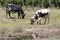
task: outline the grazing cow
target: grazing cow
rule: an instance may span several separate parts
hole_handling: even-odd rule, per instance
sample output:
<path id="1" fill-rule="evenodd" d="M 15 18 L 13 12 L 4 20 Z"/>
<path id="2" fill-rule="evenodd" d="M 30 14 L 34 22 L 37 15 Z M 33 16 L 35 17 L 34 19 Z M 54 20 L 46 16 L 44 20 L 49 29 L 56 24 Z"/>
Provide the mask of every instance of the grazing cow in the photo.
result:
<path id="1" fill-rule="evenodd" d="M 36 20 L 38 25 L 40 20 L 41 21 L 41 18 L 44 17 L 45 17 L 44 25 L 46 22 L 46 18 L 48 18 L 48 24 L 49 22 L 49 10 L 47 9 L 40 9 L 42 10 L 38 10 L 35 15 L 31 18 L 31 24 L 35 24 L 34 23 Z M 41 24 L 41 22 L 39 23 Z"/>
<path id="2" fill-rule="evenodd" d="M 24 19 L 25 15 L 21 6 L 17 4 L 7 4 L 6 7 L 6 19 L 8 14 L 11 19 L 11 14 L 10 16 L 11 12 L 18 12 L 18 20 L 20 18 Z"/>

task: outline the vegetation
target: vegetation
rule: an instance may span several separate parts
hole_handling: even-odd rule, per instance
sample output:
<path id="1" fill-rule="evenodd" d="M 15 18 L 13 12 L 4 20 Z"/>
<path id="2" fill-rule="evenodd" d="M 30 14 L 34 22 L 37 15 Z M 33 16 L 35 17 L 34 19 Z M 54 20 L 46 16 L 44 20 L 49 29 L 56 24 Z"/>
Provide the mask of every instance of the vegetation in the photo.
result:
<path id="1" fill-rule="evenodd" d="M 6 4 L 10 3 L 19 4 L 22 5 L 22 8 L 23 8 L 25 14 L 26 14 L 25 19 L 17 19 L 17 13 L 14 14 L 11 14 L 12 17 L 13 17 L 13 19 L 9 19 L 9 16 L 8 16 L 8 19 L 6 19 L 6 11 L 0 8 L 0 37 L 2 37 L 2 38 L 0 38 L 2 40 L 4 39 L 4 37 L 6 38 L 6 37 L 10 37 L 10 40 L 11 40 L 11 38 L 15 36 L 14 40 L 15 40 L 15 38 L 17 38 L 16 40 L 19 40 L 20 36 L 19 36 L 19 39 L 18 36 L 18 35 L 23 33 L 24 38 L 22 36 L 23 40 L 31 40 L 31 37 L 28 37 L 28 36 L 25 37 L 24 35 L 26 34 L 24 33 L 26 31 L 26 29 L 28 29 L 29 28 L 30 29 L 30 28 L 39 28 L 43 30 L 43 29 L 60 29 L 60 9 L 57 9 L 57 8 L 60 8 L 60 0 L 0 0 L 0 7 L 3 7 L 6 6 Z M 36 21 L 34 25 L 32 25 L 30 24 L 30 19 L 31 19 L 31 17 L 35 14 L 35 11 L 37 11 L 39 9 L 44 7 L 44 8 L 50 7 L 50 21 L 49 24 L 43 25 L 43 20 L 41 22 L 42 22 L 42 25 L 39 24 L 36 24 Z M 42 34 L 41 36 L 43 36 L 43 33 L 44 33 L 44 35 L 50 36 L 48 38 L 43 38 L 43 37 L 41 38 L 41 40 L 44 40 L 45 39 L 45 40 L 59 40 L 60 39 L 60 30 L 59 31 L 55 31 L 55 32 L 53 30 L 51 34 L 49 33 L 49 31 L 44 33 L 45 30 L 44 31 L 42 31 L 43 33 L 41 33 Z M 15 33 L 17 33 L 17 37 L 15 36 Z M 49 33 L 49 35 L 45 33 Z M 32 8 L 34 8 L 34 10 Z M 25 6 L 27 6 L 25 7 Z M 54 7 L 52 8 L 52 7 Z M 27 8 L 26 7 L 27 7 Z M 43 19 L 43 18 L 42 18 Z M 35 31 L 35 30 L 34 30 Z M 33 32 L 32 32 L 33 33 Z M 24 39 L 25 38 L 25 39 Z M 6 39 L 5 40 L 6 40 Z"/>
<path id="2" fill-rule="evenodd" d="M 8 3 L 10 3 L 21 4 L 22 6 L 26 5 L 24 6 L 29 6 L 27 5 L 35 7 L 36 6 L 41 7 L 45 7 L 45 8 L 49 7 L 53 7 L 60 8 L 60 0 L 0 0 L 0 4 L 4 6 Z"/>
<path id="3" fill-rule="evenodd" d="M 38 24 L 38 26 L 36 23 L 33 25 L 30 24 L 30 20 L 33 15 L 34 15 L 36 10 L 41 9 L 39 8 L 35 8 L 35 11 L 31 9 L 33 8 L 29 7 L 31 8 L 27 7 L 24 11 L 25 15 L 26 13 L 25 19 L 17 19 L 18 17 L 17 13 L 13 14 L 10 15 L 15 19 L 9 19 L 9 15 L 7 20 L 6 18 L 6 14 L 4 10 L 2 9 L 0 9 L 0 27 L 10 27 L 8 28 L 13 27 L 17 27 L 17 26 L 19 27 L 17 29 L 20 27 L 18 26 L 27 27 L 28 29 L 28 27 L 32 28 L 30 27 L 34 27 L 47 28 L 60 28 L 60 9 L 51 8 L 50 11 L 50 20 L 49 24 L 43 25 L 43 21 L 42 20 L 42 25 Z M 23 6 L 23 8 L 24 8 L 24 7 Z M 17 31 L 18 31 L 18 30 L 17 30 Z"/>

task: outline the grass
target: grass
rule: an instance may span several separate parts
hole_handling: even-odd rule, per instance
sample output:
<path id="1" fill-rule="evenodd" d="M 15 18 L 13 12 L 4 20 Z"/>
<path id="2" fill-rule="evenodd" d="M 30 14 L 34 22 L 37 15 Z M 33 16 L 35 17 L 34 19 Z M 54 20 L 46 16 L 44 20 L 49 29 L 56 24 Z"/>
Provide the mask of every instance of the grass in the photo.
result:
<path id="1" fill-rule="evenodd" d="M 30 25 L 30 20 L 33 15 L 34 15 L 35 11 L 34 12 L 31 8 L 30 11 L 26 10 L 24 10 L 25 14 L 26 14 L 25 19 L 17 19 L 17 13 L 13 14 L 11 14 L 12 17 L 16 17 L 13 19 L 6 19 L 6 15 L 5 11 L 2 11 L 1 9 L 0 16 L 0 27 L 11 27 L 20 26 L 31 27 L 35 27 L 48 28 L 60 28 L 60 9 L 56 9 L 54 8 L 52 9 L 51 7 L 50 12 L 50 23 L 45 25 L 39 25 L 35 23 L 34 25 Z"/>
<path id="2" fill-rule="evenodd" d="M 15 27 L 15 31 L 19 32 L 20 31 L 24 31 L 25 28 L 29 28 L 36 27 L 43 29 L 47 28 L 48 29 L 53 29 L 57 28 L 60 29 L 60 9 L 51 8 L 50 11 L 50 20 L 49 24 L 44 25 L 40 25 L 35 23 L 34 25 L 31 25 L 30 22 L 31 17 L 35 14 L 35 10 L 34 12 L 32 9 L 31 7 L 28 12 L 28 10 L 24 10 L 25 15 L 26 13 L 25 19 L 17 19 L 17 13 L 13 14 L 11 14 L 12 17 L 16 17 L 13 19 L 6 19 L 6 12 L 2 10 L 0 10 L 0 32 L 2 29 L 5 33 L 5 31 L 9 32 L 13 32 Z M 52 38 L 52 36 L 46 39 L 49 40 L 60 40 L 60 35 L 55 36 L 57 35 L 53 36 Z M 27 7 L 26 9 L 28 9 Z M 39 7 L 38 9 L 40 9 Z M 22 28 L 22 29 L 21 30 L 21 28 Z M 7 29 L 7 30 L 6 31 L 6 29 Z"/>

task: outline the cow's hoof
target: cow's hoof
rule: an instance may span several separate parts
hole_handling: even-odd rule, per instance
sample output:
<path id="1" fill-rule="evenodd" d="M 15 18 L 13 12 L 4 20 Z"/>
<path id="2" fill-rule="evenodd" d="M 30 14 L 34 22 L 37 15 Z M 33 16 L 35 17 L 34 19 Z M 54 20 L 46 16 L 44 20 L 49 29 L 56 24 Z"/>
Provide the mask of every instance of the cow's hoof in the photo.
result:
<path id="1" fill-rule="evenodd" d="M 6 17 L 6 19 L 7 19 L 7 18 Z"/>
<path id="2" fill-rule="evenodd" d="M 40 25 L 42 24 L 40 23 L 39 23 Z"/>
<path id="3" fill-rule="evenodd" d="M 33 25 L 35 24 L 31 23 L 29 24 Z"/>
<path id="4" fill-rule="evenodd" d="M 46 24 L 45 22 L 44 25 Z"/>
<path id="5" fill-rule="evenodd" d="M 22 19 L 24 19 L 23 17 Z"/>
<path id="6" fill-rule="evenodd" d="M 18 19 L 21 19 L 21 17 L 18 17 Z"/>

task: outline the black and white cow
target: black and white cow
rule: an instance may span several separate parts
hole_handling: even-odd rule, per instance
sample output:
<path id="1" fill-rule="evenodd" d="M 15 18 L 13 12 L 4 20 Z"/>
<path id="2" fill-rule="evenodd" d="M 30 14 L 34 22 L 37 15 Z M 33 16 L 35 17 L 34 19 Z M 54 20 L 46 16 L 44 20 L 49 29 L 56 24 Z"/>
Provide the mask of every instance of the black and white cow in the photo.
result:
<path id="1" fill-rule="evenodd" d="M 40 20 L 41 21 L 41 18 L 44 17 L 45 17 L 44 25 L 46 22 L 46 18 L 48 18 L 48 24 L 49 22 L 49 10 L 47 9 L 40 9 L 42 10 L 38 10 L 35 15 L 31 18 L 31 24 L 35 24 L 34 23 L 36 20 L 38 25 Z M 39 23 L 41 24 L 41 22 Z"/>
<path id="2" fill-rule="evenodd" d="M 25 15 L 23 10 L 21 6 L 17 4 L 7 4 L 6 7 L 6 19 L 8 14 L 11 19 L 11 14 L 10 16 L 11 12 L 17 12 L 18 14 L 18 20 L 20 18 L 24 19 Z"/>

